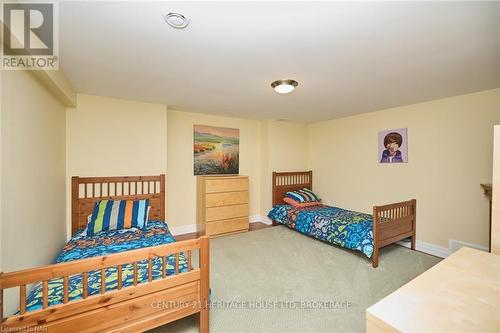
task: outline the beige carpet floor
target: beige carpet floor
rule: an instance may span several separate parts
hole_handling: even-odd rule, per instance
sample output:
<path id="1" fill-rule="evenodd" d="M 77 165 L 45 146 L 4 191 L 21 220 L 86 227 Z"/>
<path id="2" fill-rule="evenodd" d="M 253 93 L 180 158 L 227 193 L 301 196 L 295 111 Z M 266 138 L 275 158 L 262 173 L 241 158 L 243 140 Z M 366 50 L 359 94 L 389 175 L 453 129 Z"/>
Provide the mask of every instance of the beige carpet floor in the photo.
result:
<path id="1" fill-rule="evenodd" d="M 210 313 L 210 332 L 365 332 L 365 309 L 440 261 L 438 258 L 395 245 L 389 246 L 380 251 L 380 263 L 378 269 L 373 269 L 369 260 L 359 253 L 332 246 L 300 234 L 283 226 L 279 226 L 235 235 L 211 239 L 211 278 L 212 300 L 216 305 L 227 304 L 232 306 L 213 308 Z M 161 333 L 198 332 L 198 321 L 195 315 L 158 328 L 150 332 Z"/>

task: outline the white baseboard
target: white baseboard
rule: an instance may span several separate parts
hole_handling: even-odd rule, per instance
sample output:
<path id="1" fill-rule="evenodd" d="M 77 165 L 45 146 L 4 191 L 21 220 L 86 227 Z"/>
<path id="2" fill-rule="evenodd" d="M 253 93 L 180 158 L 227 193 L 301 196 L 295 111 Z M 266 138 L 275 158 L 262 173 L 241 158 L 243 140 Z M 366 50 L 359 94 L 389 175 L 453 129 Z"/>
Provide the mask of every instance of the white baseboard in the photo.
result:
<path id="1" fill-rule="evenodd" d="M 169 227 L 170 231 L 174 236 L 179 235 L 193 233 L 195 233 L 197 230 L 196 224 L 188 224 L 190 225 L 185 225 L 174 227 Z"/>
<path id="2" fill-rule="evenodd" d="M 254 216 L 250 216 L 250 223 L 260 222 L 265 224 L 268 225 L 272 225 L 272 221 L 266 216 L 260 215 L 252 215 Z"/>
<path id="3" fill-rule="evenodd" d="M 466 242 L 453 239 L 449 239 L 449 248 L 450 254 L 451 254 L 463 247 L 468 247 L 487 252 L 489 251 L 488 247 L 482 245 L 474 244 Z"/>
<path id="4" fill-rule="evenodd" d="M 429 243 L 422 241 L 417 240 L 416 245 L 416 250 L 422 252 L 442 258 L 445 258 L 464 246 L 473 248 L 484 251 L 488 251 L 488 249 L 481 245 L 473 244 L 461 241 L 450 239 L 448 248 Z M 397 244 L 410 248 L 411 244 L 410 242 L 401 242 L 403 241 L 397 243 Z"/>
<path id="5" fill-rule="evenodd" d="M 261 222 L 261 216 L 259 215 L 251 215 L 253 216 L 249 216 L 249 223 L 252 223 Z"/>
<path id="6" fill-rule="evenodd" d="M 193 233 L 195 233 L 197 230 L 196 224 L 188 224 L 190 225 L 185 225 L 174 227 L 170 227 L 170 231 L 174 236 L 179 235 Z M 252 223 L 261 222 L 265 224 L 269 225 L 273 224 L 271 220 L 265 216 L 257 215 L 251 215 L 253 216 L 249 216 L 249 223 Z"/>
<path id="7" fill-rule="evenodd" d="M 422 241 L 417 240 L 415 248 L 418 251 L 422 252 L 442 258 L 446 258 L 449 254 L 449 250 L 447 248 L 429 243 Z M 411 242 L 403 242 L 401 241 L 397 243 L 397 244 L 410 248 L 411 246 Z"/>

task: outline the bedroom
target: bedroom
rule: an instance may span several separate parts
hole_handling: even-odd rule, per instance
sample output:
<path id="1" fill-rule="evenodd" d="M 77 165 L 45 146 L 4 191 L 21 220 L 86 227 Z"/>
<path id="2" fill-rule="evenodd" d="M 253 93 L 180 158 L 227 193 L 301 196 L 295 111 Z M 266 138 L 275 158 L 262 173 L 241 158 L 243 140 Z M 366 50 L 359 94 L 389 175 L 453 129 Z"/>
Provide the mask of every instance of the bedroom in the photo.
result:
<path id="1" fill-rule="evenodd" d="M 499 196 L 494 193 L 491 209 L 488 195 L 500 177 L 498 152 L 500 115 L 500 2 L 112 2 L 44 1 L 53 7 L 33 7 L 34 15 L 25 17 L 43 43 L 46 36 L 35 27 L 52 22 L 53 46 L 57 69 L 42 61 L 40 70 L 10 68 L 22 56 L 5 53 L 6 49 L 29 39 L 22 34 L 6 39 L 7 16 L 11 22 L 32 2 L 15 1 L 23 7 L 2 7 L 3 46 L 1 78 L 0 143 L 0 263 L 2 294 L 2 329 L 19 328 L 27 321 L 50 332 L 64 331 L 64 323 L 83 325 L 78 319 L 102 310 L 102 316 L 118 321 L 87 322 L 86 331 L 109 331 L 120 326 L 122 331 L 191 332 L 211 330 L 215 332 L 368 331 L 366 310 L 417 277 L 424 277 L 462 247 L 499 254 Z M 150 201 L 146 220 L 164 220 L 167 224 L 146 223 L 164 235 L 155 256 L 137 240 L 139 268 L 135 268 L 126 250 L 98 263 L 100 257 L 87 253 L 91 245 L 70 241 L 79 227 L 96 226 L 98 211 L 93 204 L 104 199 L 130 199 Z M 283 226 L 273 226 L 268 214 L 290 191 L 305 187 L 313 191 L 324 205 L 345 209 L 337 212 L 325 208 L 325 214 L 346 214 L 369 225 L 362 232 L 372 250 L 355 251 L 338 235 L 305 236 L 314 222 L 306 219 L 318 206 L 284 212 Z M 224 216 L 207 217 L 232 208 L 214 210 L 209 207 L 207 185 L 212 179 L 232 180 L 242 186 L 224 193 L 224 207 L 238 206 L 244 212 L 228 218 L 237 223 L 217 223 Z M 211 175 L 197 164 L 206 154 L 198 149 L 231 149 L 237 168 Z M 204 307 L 164 309 L 164 304 L 188 277 L 193 289 L 188 294 Z M 80 245 L 87 264 L 89 281 L 94 284 L 83 300 L 83 267 L 55 262 L 72 256 Z M 123 263 L 123 291 L 99 277 L 99 273 L 116 276 Z M 498 297 L 480 321 L 497 327 Z M 380 163 L 393 145 L 397 144 L 403 163 Z M 380 223 L 395 223 L 385 237 L 374 235 L 373 214 Z M 140 314 L 115 315 L 122 307 L 135 302 Z M 141 227 L 125 228 L 117 234 L 141 234 Z M 223 142 L 209 142 L 208 134 L 228 138 Z M 227 235 L 190 242 L 213 232 Z M 118 298 L 128 290 L 137 290 L 135 298 Z M 204 253 L 206 266 L 199 267 L 198 248 Z M 165 280 L 161 259 L 169 253 Z M 147 288 L 152 283 L 159 285 L 157 295 Z M 36 308 L 31 308 L 35 291 L 39 290 Z M 293 89 L 290 93 L 280 94 L 274 88 Z M 35 52 L 24 58 L 46 59 Z M 125 176 L 147 176 L 151 178 L 121 179 Z M 59 277 L 57 289 L 48 280 Z M 105 246 L 102 256 L 116 251 Z M 109 307 L 94 305 L 106 299 Z M 81 234 L 92 240 L 105 238 Z M 63 275 L 50 275 L 59 268 Z M 282 172 L 300 172 L 289 177 Z"/>

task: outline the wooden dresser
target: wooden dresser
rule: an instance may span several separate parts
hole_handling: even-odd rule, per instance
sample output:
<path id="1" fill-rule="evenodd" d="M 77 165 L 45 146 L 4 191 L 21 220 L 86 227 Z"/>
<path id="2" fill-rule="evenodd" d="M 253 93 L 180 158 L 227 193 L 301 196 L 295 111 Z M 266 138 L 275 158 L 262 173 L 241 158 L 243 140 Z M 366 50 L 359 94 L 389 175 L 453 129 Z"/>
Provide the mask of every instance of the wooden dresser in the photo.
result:
<path id="1" fill-rule="evenodd" d="M 246 231 L 248 231 L 249 225 L 249 181 L 248 176 L 198 176 L 197 183 L 197 230 L 200 235 L 214 236 Z"/>

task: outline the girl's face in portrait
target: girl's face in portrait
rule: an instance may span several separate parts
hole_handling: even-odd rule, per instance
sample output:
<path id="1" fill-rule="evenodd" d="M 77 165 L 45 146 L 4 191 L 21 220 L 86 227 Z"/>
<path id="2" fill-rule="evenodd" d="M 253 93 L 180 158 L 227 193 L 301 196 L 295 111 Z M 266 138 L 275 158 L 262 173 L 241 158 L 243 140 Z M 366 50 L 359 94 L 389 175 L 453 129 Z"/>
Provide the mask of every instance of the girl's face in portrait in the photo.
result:
<path id="1" fill-rule="evenodd" d="M 399 145 L 397 143 L 393 142 L 391 143 L 389 143 L 386 147 L 388 151 L 390 156 L 394 156 L 398 150 L 399 149 Z"/>

